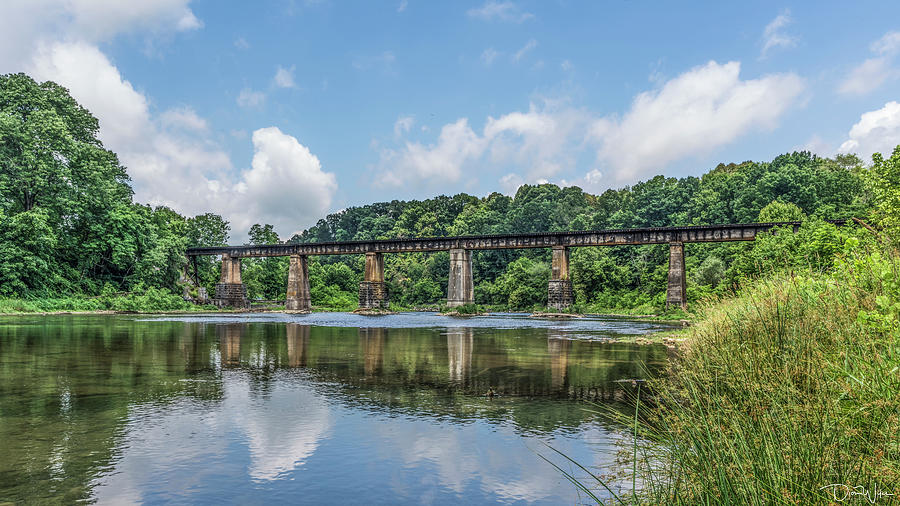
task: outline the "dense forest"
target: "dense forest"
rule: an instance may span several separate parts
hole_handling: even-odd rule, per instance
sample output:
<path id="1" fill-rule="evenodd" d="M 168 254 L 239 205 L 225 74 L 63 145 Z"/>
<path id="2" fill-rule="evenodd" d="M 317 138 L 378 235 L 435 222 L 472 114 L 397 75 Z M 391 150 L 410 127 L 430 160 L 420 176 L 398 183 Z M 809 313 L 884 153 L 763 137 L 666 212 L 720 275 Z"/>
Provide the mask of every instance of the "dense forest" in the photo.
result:
<path id="1" fill-rule="evenodd" d="M 746 278 L 787 266 L 827 266 L 846 233 L 822 220 L 855 217 L 866 219 L 874 202 L 865 181 L 871 169 L 853 154 L 823 159 L 807 152 L 793 152 L 766 162 L 723 163 L 699 177 L 675 178 L 660 176 L 599 195 L 551 184 L 521 186 L 513 197 L 495 193 L 482 198 L 465 194 L 441 196 L 422 201 L 392 201 L 350 208 L 327 216 L 288 241 L 306 242 L 436 236 L 805 220 L 800 234 L 778 234 L 750 243 L 691 244 L 685 248 L 690 298 L 727 291 Z M 55 82 L 38 83 L 22 73 L 0 76 L 0 298 L 29 300 L 68 297 L 99 297 L 117 293 L 181 295 L 186 247 L 228 244 L 230 225 L 218 214 L 185 217 L 169 208 L 135 204 L 126 169 L 98 139 L 99 122 Z M 583 310 L 659 310 L 664 304 L 668 254 L 666 245 L 573 249 L 571 272 L 578 307 Z M 496 308 L 529 309 L 546 306 L 550 250 L 498 250 L 473 253 L 476 302 Z M 398 307 L 436 306 L 446 294 L 448 253 L 387 254 L 385 272 L 392 304 Z M 309 265 L 313 306 L 346 310 L 355 307 L 357 286 L 362 276 L 363 256 L 311 257 Z M 242 274 L 252 299 L 280 299 L 285 297 L 287 258 L 245 259 Z M 251 244 L 275 243 L 281 239 L 271 225 L 257 224 L 248 231 Z M 212 257 L 199 262 L 200 280 L 212 292 L 220 267 Z"/>

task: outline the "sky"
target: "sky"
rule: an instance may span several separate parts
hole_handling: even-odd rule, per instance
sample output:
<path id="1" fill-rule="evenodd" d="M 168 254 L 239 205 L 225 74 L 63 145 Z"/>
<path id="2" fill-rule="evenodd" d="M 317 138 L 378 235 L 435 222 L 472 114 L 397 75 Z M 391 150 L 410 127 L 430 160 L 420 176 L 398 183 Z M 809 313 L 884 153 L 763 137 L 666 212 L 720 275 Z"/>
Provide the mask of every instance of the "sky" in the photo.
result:
<path id="1" fill-rule="evenodd" d="M 100 138 L 128 170 L 138 202 L 167 206 L 189 216 L 214 211 L 231 222 L 233 239 L 244 239 L 253 223 L 272 223 L 283 239 L 310 226 L 330 212 L 378 201 L 420 199 L 463 192 L 483 197 L 495 191 L 513 195 L 520 184 L 549 182 L 599 193 L 660 174 L 677 177 L 700 175 L 722 162 L 765 161 L 800 148 L 825 157 L 852 151 L 868 161 L 874 152 L 889 153 L 900 141 L 900 2 L 688 2 L 536 0 L 423 1 L 278 0 L 254 2 L 205 0 L 5 0 L 0 3 L 0 73 L 25 72 L 40 81 L 51 80 L 64 86 L 100 120 Z"/>

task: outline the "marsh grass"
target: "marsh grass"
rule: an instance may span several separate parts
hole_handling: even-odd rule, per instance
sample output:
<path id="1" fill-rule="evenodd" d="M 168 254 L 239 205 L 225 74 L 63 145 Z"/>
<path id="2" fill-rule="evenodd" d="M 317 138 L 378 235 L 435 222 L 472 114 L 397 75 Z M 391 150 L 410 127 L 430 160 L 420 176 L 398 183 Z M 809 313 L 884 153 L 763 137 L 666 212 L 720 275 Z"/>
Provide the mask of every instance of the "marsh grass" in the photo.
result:
<path id="1" fill-rule="evenodd" d="M 828 504 L 843 496 L 847 489 L 835 491 L 828 485 L 860 486 L 871 495 L 846 497 L 844 501 L 865 501 L 876 504 L 900 504 L 900 262 L 895 252 L 856 250 L 838 259 L 832 271 L 776 274 L 756 282 L 732 296 L 708 303 L 701 309 L 699 322 L 688 330 L 687 344 L 673 363 L 669 376 L 652 381 L 647 387 L 653 397 L 634 411 L 641 421 L 635 428 L 633 472 L 634 487 L 628 498 L 612 500 L 623 503 L 676 504 Z M 635 420 L 618 415 L 629 427 Z M 877 491 L 895 495 L 874 496 Z"/>

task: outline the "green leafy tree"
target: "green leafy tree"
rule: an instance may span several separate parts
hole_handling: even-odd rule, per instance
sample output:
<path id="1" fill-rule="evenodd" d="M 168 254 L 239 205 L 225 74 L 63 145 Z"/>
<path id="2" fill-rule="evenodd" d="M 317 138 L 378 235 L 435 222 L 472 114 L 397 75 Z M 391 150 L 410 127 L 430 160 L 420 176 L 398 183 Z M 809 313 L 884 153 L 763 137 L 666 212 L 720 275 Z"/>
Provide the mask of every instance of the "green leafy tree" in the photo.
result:
<path id="1" fill-rule="evenodd" d="M 21 275 L 5 290 L 21 296 L 53 288 L 68 291 L 97 290 L 105 280 L 124 285 L 134 270 L 137 252 L 135 210 L 132 206 L 129 179 L 114 153 L 104 149 L 97 136 L 99 128 L 98 120 L 72 98 L 66 89 L 52 82 L 38 83 L 24 74 L 0 75 L 0 208 L 10 221 L 5 227 L 7 234 L 19 235 L 16 224 L 32 222 L 41 224 L 31 236 L 43 242 L 34 246 L 44 252 L 20 247 L 18 262 L 44 269 L 40 275 Z M 67 279 L 68 283 L 48 282 L 48 280 Z"/>
<path id="2" fill-rule="evenodd" d="M 271 300 L 285 298 L 289 261 L 286 257 L 268 257 L 264 258 L 249 258 L 242 261 L 242 281 L 247 285 L 248 295 L 252 298 L 258 298 Z M 255 224 L 249 230 L 250 243 L 254 245 L 276 244 L 281 242 L 272 225 L 268 224 L 263 225 Z"/>
<path id="3" fill-rule="evenodd" d="M 227 245 L 230 231 L 230 224 L 219 215 L 211 213 L 205 213 L 194 217 L 187 220 L 187 247 L 210 247 Z M 210 294 L 214 293 L 214 285 L 219 282 L 221 271 L 221 264 L 212 256 L 200 256 L 194 258 L 197 268 L 197 273 L 201 286 L 205 286 Z M 194 269 L 191 264 L 188 269 Z"/>
<path id="4" fill-rule="evenodd" d="M 787 221 L 802 221 L 805 217 L 804 213 L 799 207 L 792 203 L 788 202 L 783 202 L 779 200 L 774 200 L 761 209 L 756 221 L 760 223 L 789 222 Z"/>
<path id="5" fill-rule="evenodd" d="M 865 174 L 865 179 L 873 201 L 877 218 L 885 228 L 900 229 L 900 144 L 894 149 L 890 158 L 886 159 L 879 153 L 873 154 L 873 165 Z"/>

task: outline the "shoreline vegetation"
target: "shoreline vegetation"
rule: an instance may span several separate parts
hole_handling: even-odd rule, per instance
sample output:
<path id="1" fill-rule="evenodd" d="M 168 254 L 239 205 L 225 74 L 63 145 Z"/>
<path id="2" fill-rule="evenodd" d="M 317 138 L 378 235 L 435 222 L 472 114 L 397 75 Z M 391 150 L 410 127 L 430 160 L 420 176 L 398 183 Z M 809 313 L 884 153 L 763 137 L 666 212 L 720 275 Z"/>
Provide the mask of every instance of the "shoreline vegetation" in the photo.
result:
<path id="1" fill-rule="evenodd" d="M 853 499 L 850 490 L 866 504 L 895 504 L 900 498 L 900 246 L 900 146 L 887 161 L 877 155 L 867 184 L 876 202 L 872 220 L 879 224 L 845 231 L 832 242 L 829 255 L 806 267 L 786 264 L 744 284 L 732 294 L 707 299 L 698 306 L 694 325 L 668 336 L 680 340 L 676 359 L 670 362 L 668 374 L 631 386 L 632 415 L 602 410 L 633 429 L 632 449 L 612 474 L 581 481 L 558 467 L 574 484 L 597 501 L 615 504 L 833 504 Z M 611 484 L 631 482 L 631 489 L 618 496 L 611 488 Z M 591 472 L 571 460 L 581 471 Z"/>
<path id="2" fill-rule="evenodd" d="M 403 312 L 433 312 L 443 316 L 488 316 L 496 313 L 524 315 L 533 318 L 560 319 L 594 317 L 667 322 L 680 321 L 684 327 L 690 322 L 691 314 L 680 311 L 660 314 L 634 314 L 599 311 L 586 313 L 556 312 L 550 310 L 526 311 L 514 311 L 477 305 L 469 305 L 457 308 L 437 307 L 405 307 L 392 305 L 387 309 L 353 309 L 321 307 L 314 306 L 311 310 L 294 311 L 285 309 L 282 305 L 269 304 L 248 309 L 220 308 L 210 304 L 198 305 L 188 302 L 184 304 L 174 302 L 147 307 L 133 300 L 142 301 L 142 296 L 127 295 L 118 297 L 113 300 L 98 298 L 85 298 L 73 297 L 58 299 L 0 299 L 0 316 L 59 315 L 71 314 L 86 315 L 147 314 L 236 313 L 271 313 L 304 314 L 319 312 L 339 312 L 369 315 L 397 314 Z M 672 332 L 666 329 L 653 334 Z"/>
<path id="3" fill-rule="evenodd" d="M 654 402 L 641 404 L 638 434 L 652 443 L 640 449 L 635 465 L 638 480 L 646 485 L 637 495 L 641 503 L 666 504 L 728 503 L 733 504 L 797 504 L 830 501 L 829 483 L 887 491 L 900 498 L 900 353 L 900 261 L 895 250 L 885 252 L 872 245 L 862 249 L 855 240 L 848 240 L 846 253 L 835 260 L 834 270 L 826 272 L 811 270 L 778 274 L 755 282 L 736 295 L 704 304 L 697 323 L 679 335 L 684 340 L 669 375 L 649 382 Z"/>

